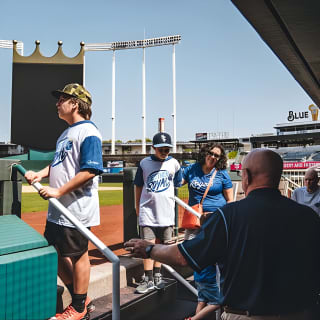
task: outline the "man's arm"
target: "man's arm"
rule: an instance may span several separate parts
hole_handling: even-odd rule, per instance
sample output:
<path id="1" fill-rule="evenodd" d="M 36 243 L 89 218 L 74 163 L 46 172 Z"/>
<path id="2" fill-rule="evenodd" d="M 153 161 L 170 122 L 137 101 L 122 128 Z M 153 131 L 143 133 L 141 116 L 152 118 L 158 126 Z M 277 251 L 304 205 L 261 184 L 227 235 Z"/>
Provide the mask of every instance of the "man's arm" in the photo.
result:
<path id="1" fill-rule="evenodd" d="M 50 172 L 50 166 L 48 166 L 43 169 L 37 172 L 31 170 L 26 172 L 25 174 L 25 178 L 29 184 L 32 184 L 34 182 L 39 182 L 44 178 L 48 177 Z"/>
<path id="2" fill-rule="evenodd" d="M 143 176 L 143 171 L 141 167 L 140 162 L 135 176 L 134 182 L 135 188 L 135 195 L 136 211 L 136 215 L 139 216 L 140 206 L 140 200 L 143 188 L 144 183 Z"/>
<path id="3" fill-rule="evenodd" d="M 80 187 L 95 176 L 96 175 L 88 170 L 83 170 L 79 172 L 78 172 L 72 179 L 61 187 L 60 188 L 44 187 L 39 191 L 39 193 L 42 197 L 47 198 L 58 198 L 62 196 L 71 192 Z"/>
<path id="4" fill-rule="evenodd" d="M 180 252 L 176 244 L 170 245 L 166 245 L 156 244 L 153 248 L 150 256 L 153 260 L 170 265 L 182 266 L 186 266 L 187 262 Z M 134 257 L 139 257 L 144 259 L 148 258 L 146 254 L 146 247 L 154 244 L 148 241 L 139 239 L 132 239 L 124 244 L 125 249 L 131 252 Z"/>
<path id="5" fill-rule="evenodd" d="M 139 216 L 140 202 L 140 200 L 142 192 L 143 186 L 137 186 L 136 184 L 135 189 L 135 196 L 136 208 L 136 212 L 137 216 Z"/>
<path id="6" fill-rule="evenodd" d="M 293 200 L 297 202 L 298 202 L 297 199 L 297 189 L 296 189 L 292 192 L 291 199 Z"/>

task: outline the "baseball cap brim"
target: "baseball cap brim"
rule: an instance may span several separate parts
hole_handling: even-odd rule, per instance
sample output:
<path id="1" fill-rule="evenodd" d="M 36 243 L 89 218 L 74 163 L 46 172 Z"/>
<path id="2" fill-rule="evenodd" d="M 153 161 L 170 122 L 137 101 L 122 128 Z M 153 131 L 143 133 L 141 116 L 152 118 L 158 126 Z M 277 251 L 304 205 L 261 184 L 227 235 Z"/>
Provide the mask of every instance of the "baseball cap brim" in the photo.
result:
<path id="1" fill-rule="evenodd" d="M 164 143 L 159 144 L 153 145 L 153 147 L 168 147 L 172 148 L 173 146 L 170 144 Z"/>
<path id="2" fill-rule="evenodd" d="M 71 95 L 66 93 L 61 90 L 55 90 L 50 93 L 56 98 L 59 99 L 59 98 L 62 94 L 65 95 L 72 97 L 74 96 Z"/>

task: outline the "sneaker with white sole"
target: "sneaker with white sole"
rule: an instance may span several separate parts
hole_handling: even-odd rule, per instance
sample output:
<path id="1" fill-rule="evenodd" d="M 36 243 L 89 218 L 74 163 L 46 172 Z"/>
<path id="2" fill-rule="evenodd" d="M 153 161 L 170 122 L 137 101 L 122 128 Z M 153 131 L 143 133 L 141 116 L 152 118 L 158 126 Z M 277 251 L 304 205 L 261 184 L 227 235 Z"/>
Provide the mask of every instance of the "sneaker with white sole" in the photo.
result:
<path id="1" fill-rule="evenodd" d="M 162 277 L 161 273 L 155 273 L 154 276 L 154 285 L 157 290 L 160 290 L 164 288 L 165 286 L 165 284 L 162 278 Z"/>
<path id="2" fill-rule="evenodd" d="M 87 311 L 87 314 L 91 313 L 95 310 L 95 306 L 92 300 L 87 296 L 87 297 L 85 301 L 85 307 Z M 49 318 L 48 320 L 55 320 L 62 315 L 60 314 L 62 313 L 57 313 L 54 317 Z"/>
<path id="3" fill-rule="evenodd" d="M 55 317 L 51 317 L 50 320 L 89 320 L 89 315 L 86 308 L 84 308 L 84 311 L 79 313 L 70 305 L 62 312 L 64 313 L 60 314 L 56 314 L 56 316 Z"/>
<path id="4" fill-rule="evenodd" d="M 153 280 L 149 280 L 147 276 L 144 276 L 136 289 L 136 292 L 139 293 L 145 293 L 149 291 L 154 289 L 154 284 Z"/>

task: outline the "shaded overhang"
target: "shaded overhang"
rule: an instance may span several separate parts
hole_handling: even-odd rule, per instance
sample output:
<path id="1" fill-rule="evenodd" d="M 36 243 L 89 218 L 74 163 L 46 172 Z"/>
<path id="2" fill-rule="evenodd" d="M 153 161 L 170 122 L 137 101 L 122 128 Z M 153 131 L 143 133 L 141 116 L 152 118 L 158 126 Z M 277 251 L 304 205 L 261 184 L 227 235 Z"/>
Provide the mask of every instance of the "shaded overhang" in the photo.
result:
<path id="1" fill-rule="evenodd" d="M 320 0 L 231 0 L 233 3 L 254 28 L 260 36 L 281 61 L 318 107 L 320 107 L 320 43 L 319 39 L 320 31 Z"/>
<path id="2" fill-rule="evenodd" d="M 282 135 L 262 136 L 258 136 L 250 137 L 250 142 L 254 145 L 255 143 L 268 144 L 276 144 L 285 143 L 290 145 L 291 144 L 312 144 L 319 140 L 319 133 L 303 133 L 301 134 L 292 134 Z"/>

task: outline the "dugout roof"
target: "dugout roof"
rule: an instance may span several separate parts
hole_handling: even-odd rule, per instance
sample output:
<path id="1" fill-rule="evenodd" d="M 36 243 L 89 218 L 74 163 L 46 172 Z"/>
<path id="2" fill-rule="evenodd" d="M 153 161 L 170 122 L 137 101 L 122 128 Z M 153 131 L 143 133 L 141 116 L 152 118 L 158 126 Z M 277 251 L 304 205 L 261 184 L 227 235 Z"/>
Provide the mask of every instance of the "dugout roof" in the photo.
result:
<path id="1" fill-rule="evenodd" d="M 320 43 L 319 39 L 320 29 L 320 21 L 319 17 L 320 9 L 320 0 L 231 0 L 234 4 L 285 66 L 306 92 L 315 103 L 320 107 Z"/>
<path id="2" fill-rule="evenodd" d="M 262 146 L 271 146 L 282 147 L 297 146 L 316 145 L 320 145 L 320 136 L 318 132 L 314 133 L 310 133 L 292 134 L 281 135 L 261 136 L 256 136 L 250 137 L 250 141 L 252 144 L 253 148 L 258 148 Z"/>

